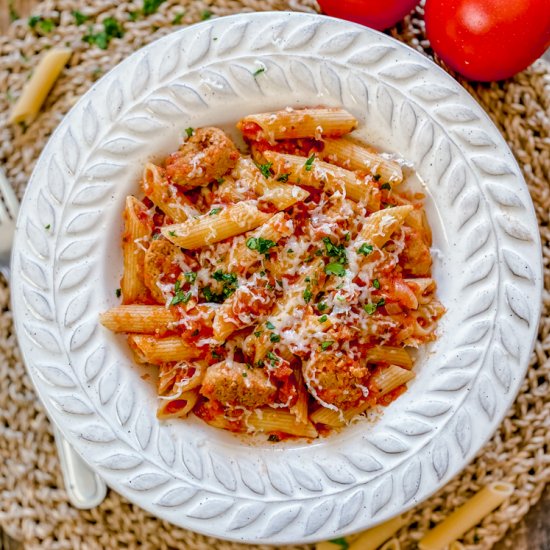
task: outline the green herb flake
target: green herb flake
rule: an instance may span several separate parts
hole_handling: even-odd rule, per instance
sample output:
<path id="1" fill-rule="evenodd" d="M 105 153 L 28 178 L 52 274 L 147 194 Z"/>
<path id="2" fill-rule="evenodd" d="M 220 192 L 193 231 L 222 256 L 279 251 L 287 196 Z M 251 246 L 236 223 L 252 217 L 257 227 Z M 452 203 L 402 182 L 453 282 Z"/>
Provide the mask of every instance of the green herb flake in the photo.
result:
<path id="1" fill-rule="evenodd" d="M 385 183 L 381 185 L 380 189 L 387 190 L 391 191 L 391 185 L 389 183 Z"/>
<path id="2" fill-rule="evenodd" d="M 185 279 L 191 284 L 195 283 L 197 277 L 197 273 L 193 272 L 186 272 L 184 275 Z"/>
<path id="3" fill-rule="evenodd" d="M 254 77 L 256 77 L 262 73 L 266 71 L 265 67 L 260 67 L 262 68 L 258 68 L 253 74 Z"/>
<path id="4" fill-rule="evenodd" d="M 173 18 L 172 23 L 174 25 L 179 25 L 181 22 L 185 14 L 185 12 L 180 12 Z"/>
<path id="5" fill-rule="evenodd" d="M 270 330 L 274 330 L 275 328 L 275 326 L 269 321 L 266 322 L 266 327 Z"/>
<path id="6" fill-rule="evenodd" d="M 284 173 L 286 174 L 282 174 L 277 177 L 277 181 L 285 183 L 287 183 L 290 175 L 289 173 Z"/>
<path id="7" fill-rule="evenodd" d="M 219 214 L 219 211 L 220 213 L 222 209 L 221 207 L 217 207 L 217 208 L 210 209 L 209 216 L 211 216 Z"/>
<path id="8" fill-rule="evenodd" d="M 349 546 L 349 544 L 345 538 L 341 537 L 339 538 L 330 540 L 329 542 L 335 545 L 340 546 L 340 550 L 348 550 Z"/>
<path id="9" fill-rule="evenodd" d="M 212 353 L 211 354 L 213 358 L 220 359 L 222 358 L 222 355 L 221 355 L 214 350 L 210 352 Z"/>
<path id="10" fill-rule="evenodd" d="M 337 245 L 333 243 L 329 237 L 324 237 L 323 242 L 325 246 L 325 251 L 328 256 L 333 258 L 337 258 L 342 261 L 339 263 L 347 263 L 346 252 L 344 245 Z"/>
<path id="11" fill-rule="evenodd" d="M 322 302 L 319 302 L 317 305 L 317 309 L 321 312 L 325 311 L 328 309 L 328 305 Z"/>
<path id="12" fill-rule="evenodd" d="M 181 303 L 185 304 L 188 303 L 192 296 L 192 292 L 184 292 L 183 290 L 179 289 L 178 288 L 175 295 L 172 299 L 170 303 L 171 307 L 177 305 Z"/>
<path id="13" fill-rule="evenodd" d="M 257 339 L 262 333 L 262 331 L 256 331 L 255 333 L 254 331 L 254 335 Z"/>
<path id="14" fill-rule="evenodd" d="M 312 169 L 313 163 L 315 160 L 316 159 L 315 154 L 312 154 L 306 161 L 304 165 L 306 171 L 311 171 Z"/>
<path id="15" fill-rule="evenodd" d="M 256 163 L 256 165 L 262 174 L 265 178 L 269 178 L 271 175 L 270 170 L 272 166 L 273 163 L 269 162 L 264 164 L 260 164 Z"/>
<path id="16" fill-rule="evenodd" d="M 346 272 L 345 268 L 344 267 L 341 263 L 337 262 L 333 262 L 328 264 L 325 266 L 325 273 L 327 274 L 331 274 L 339 276 L 344 276 Z"/>
<path id="17" fill-rule="evenodd" d="M 247 372 L 245 371 L 243 372 L 242 373 L 242 377 L 245 378 L 248 376 Z"/>
<path id="18" fill-rule="evenodd" d="M 381 175 L 379 174 L 377 174 L 373 176 L 374 181 L 378 182 L 381 178 Z"/>
<path id="19" fill-rule="evenodd" d="M 121 297 L 122 292 L 120 288 L 117 288 L 115 292 L 116 297 L 119 298 Z"/>
<path id="20" fill-rule="evenodd" d="M 328 348 L 334 344 L 334 341 L 326 341 L 321 343 L 321 348 L 323 351 L 328 349 Z"/>
<path id="21" fill-rule="evenodd" d="M 364 305 L 363 308 L 369 315 L 371 315 L 376 311 L 378 307 L 381 307 L 385 305 L 385 300 L 383 297 L 379 302 L 375 303 L 369 303 Z"/>
<path id="22" fill-rule="evenodd" d="M 266 272 L 264 271 L 260 271 L 259 275 L 262 277 L 265 277 L 266 276 Z"/>
<path id="23" fill-rule="evenodd" d="M 160 6 L 165 0 L 144 0 L 143 5 L 142 11 L 144 15 L 150 15 L 156 12 Z"/>
<path id="24" fill-rule="evenodd" d="M 189 138 L 193 136 L 195 131 L 194 128 L 190 127 L 189 127 L 185 129 L 186 134 L 188 138 Z"/>
<path id="25" fill-rule="evenodd" d="M 280 335 L 273 333 L 270 336 L 270 340 L 272 343 L 276 343 L 280 341 L 281 339 Z"/>
<path id="26" fill-rule="evenodd" d="M 225 182 L 225 178 L 221 177 L 217 178 L 216 177 L 216 182 L 221 185 L 222 184 Z"/>
<path id="27" fill-rule="evenodd" d="M 246 245 L 250 250 L 254 250 L 261 254 L 268 254 L 269 250 L 277 245 L 277 243 L 271 240 L 260 237 L 251 237 L 246 241 Z"/>
<path id="28" fill-rule="evenodd" d="M 45 224 L 45 229 L 48 230 L 51 228 L 51 224 L 47 224 L 46 226 Z"/>
<path id="29" fill-rule="evenodd" d="M 294 252 L 294 250 L 292 249 L 288 249 L 287 252 L 287 254 L 293 254 Z"/>
<path id="30" fill-rule="evenodd" d="M 367 256 L 372 253 L 374 248 L 373 246 L 366 243 L 363 243 L 358 250 L 358 253 L 363 255 Z"/>
<path id="31" fill-rule="evenodd" d="M 323 323 L 327 321 L 328 317 L 325 313 L 324 315 L 323 315 L 318 319 L 320 323 Z"/>
<path id="32" fill-rule="evenodd" d="M 86 22 L 89 18 L 90 17 L 86 15 L 77 10 L 72 10 L 72 14 L 75 19 L 76 25 L 81 25 Z"/>
<path id="33" fill-rule="evenodd" d="M 170 230 L 169 232 L 168 232 L 170 236 L 175 237 L 176 237 L 176 235 L 175 231 Z"/>
<path id="34" fill-rule="evenodd" d="M 303 292 L 303 297 L 306 304 L 309 303 L 312 297 L 312 293 L 310 285 L 307 285 Z"/>
<path id="35" fill-rule="evenodd" d="M 380 289 L 380 283 L 378 279 L 374 279 L 372 282 L 373 287 L 376 289 Z"/>
<path id="36" fill-rule="evenodd" d="M 209 10 L 204 10 L 201 15 L 201 20 L 204 21 L 205 21 L 211 18 L 213 14 L 214 13 Z"/>
<path id="37" fill-rule="evenodd" d="M 279 436 L 278 436 L 274 434 L 270 434 L 268 437 L 268 441 L 271 442 L 279 442 L 280 440 Z"/>
<path id="38" fill-rule="evenodd" d="M 270 359 L 271 363 L 272 366 L 280 361 L 280 358 L 272 352 L 270 350 L 267 354 L 268 359 Z"/>

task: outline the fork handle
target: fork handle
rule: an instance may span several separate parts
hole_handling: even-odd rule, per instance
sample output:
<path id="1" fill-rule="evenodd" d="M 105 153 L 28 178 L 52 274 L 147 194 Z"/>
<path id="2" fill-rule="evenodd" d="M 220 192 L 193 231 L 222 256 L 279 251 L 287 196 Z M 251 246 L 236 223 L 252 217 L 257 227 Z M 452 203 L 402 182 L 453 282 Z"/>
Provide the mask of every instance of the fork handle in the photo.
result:
<path id="1" fill-rule="evenodd" d="M 106 495 L 107 489 L 103 480 L 94 472 L 90 468 L 75 451 L 54 425 L 53 429 L 59 457 L 66 491 L 71 504 L 78 509 L 90 509 L 99 505 L 104 499 Z"/>

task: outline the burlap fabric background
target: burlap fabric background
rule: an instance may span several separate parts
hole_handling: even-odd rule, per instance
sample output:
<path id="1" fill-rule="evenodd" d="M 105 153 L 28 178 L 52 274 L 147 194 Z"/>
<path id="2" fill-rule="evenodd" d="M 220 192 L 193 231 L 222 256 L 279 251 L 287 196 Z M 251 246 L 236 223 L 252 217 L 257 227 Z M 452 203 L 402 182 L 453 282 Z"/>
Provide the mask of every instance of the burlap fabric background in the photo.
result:
<path id="1" fill-rule="evenodd" d="M 185 11 L 179 25 L 190 24 L 201 20 L 207 10 L 217 17 L 244 11 L 283 9 L 316 10 L 316 3 L 306 0 L 214 0 L 210 3 L 200 0 L 167 0 L 154 15 L 131 22 L 128 14 L 142 7 L 142 0 L 133 3 L 110 0 L 46 0 L 36 13 L 52 18 L 59 25 L 46 36 L 40 36 L 28 27 L 26 20 L 14 21 L 8 34 L 0 38 L 0 163 L 21 196 L 35 162 L 48 137 L 68 110 L 99 76 L 138 48 L 175 29 L 174 17 Z M 550 481 L 550 386 L 550 234 L 549 221 L 550 199 L 550 66 L 540 60 L 528 70 L 503 83 L 465 85 L 487 111 L 504 135 L 521 166 L 535 203 L 544 248 L 545 286 L 543 314 L 538 339 L 528 375 L 517 399 L 497 433 L 472 464 L 435 496 L 410 512 L 410 525 L 398 534 L 404 548 L 409 549 L 434 522 L 438 522 L 486 483 L 502 479 L 515 484 L 516 491 L 500 510 L 486 518 L 482 525 L 467 533 L 463 541 L 468 549 L 488 549 L 519 521 L 539 498 L 546 482 Z M 8 287 L 0 275 L 0 524 L 13 536 L 23 541 L 26 548 L 132 548 L 239 549 L 247 546 L 212 539 L 178 528 L 156 519 L 111 491 L 102 505 L 92 511 L 79 511 L 69 506 L 63 486 L 50 426 L 23 366 L 13 330 Z M 7 112 L 43 51 L 53 44 L 69 44 L 75 52 L 48 100 L 43 112 L 27 131 L 7 126 Z M 81 41 L 86 27 L 76 27 L 72 12 L 75 8 L 100 19 L 111 15 L 124 23 L 124 38 L 113 40 L 106 52 Z M 391 31 L 392 35 L 428 55 L 432 54 L 423 32 L 422 9 Z"/>

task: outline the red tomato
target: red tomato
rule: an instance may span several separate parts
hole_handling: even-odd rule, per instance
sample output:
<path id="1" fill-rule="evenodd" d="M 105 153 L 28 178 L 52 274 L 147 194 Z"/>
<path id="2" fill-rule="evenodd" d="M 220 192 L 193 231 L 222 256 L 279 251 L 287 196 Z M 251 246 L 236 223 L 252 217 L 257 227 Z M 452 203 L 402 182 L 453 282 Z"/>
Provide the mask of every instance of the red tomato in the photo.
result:
<path id="1" fill-rule="evenodd" d="M 510 77 L 525 68 L 542 55 L 545 50 L 550 44 L 550 0 L 426 0 L 425 17 L 427 35 L 435 52 L 451 67 L 470 79 L 484 81 L 498 80 Z"/>
<path id="2" fill-rule="evenodd" d="M 328 15 L 356 22 L 378 30 L 384 30 L 393 26 L 413 9 L 418 4 L 419 0 L 317 0 L 324 13 Z"/>

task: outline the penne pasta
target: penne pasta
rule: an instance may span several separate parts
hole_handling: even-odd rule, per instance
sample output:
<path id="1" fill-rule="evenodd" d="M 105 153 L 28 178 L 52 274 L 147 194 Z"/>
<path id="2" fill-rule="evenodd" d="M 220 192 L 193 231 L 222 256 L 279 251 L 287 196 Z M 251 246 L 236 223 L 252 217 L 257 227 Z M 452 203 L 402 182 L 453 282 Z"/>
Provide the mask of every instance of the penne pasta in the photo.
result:
<path id="1" fill-rule="evenodd" d="M 13 108 L 9 118 L 9 123 L 13 124 L 22 122 L 28 125 L 35 119 L 50 91 L 72 54 L 72 50 L 68 48 L 51 48 L 42 57 L 35 68 L 31 77 L 26 84 L 21 95 Z"/>
<path id="2" fill-rule="evenodd" d="M 198 393 L 198 388 L 193 390 L 184 392 L 179 396 L 171 398 L 160 398 L 160 402 L 157 411 L 157 418 L 161 419 L 176 418 L 181 418 L 185 417 L 190 413 L 197 402 L 199 396 Z"/>
<path id="3" fill-rule="evenodd" d="M 148 293 L 143 278 L 145 253 L 152 234 L 152 222 L 148 216 L 146 206 L 134 197 L 130 196 L 126 200 L 126 206 L 123 214 L 124 222 L 124 229 L 122 246 L 124 267 L 123 276 L 121 280 L 121 288 L 123 304 L 146 300 Z"/>
<path id="4" fill-rule="evenodd" d="M 173 396 L 197 388 L 202 384 L 206 371 L 206 364 L 203 362 L 195 362 L 191 363 L 187 361 L 182 361 L 174 365 L 168 364 L 161 365 L 159 371 L 159 381 L 158 390 L 160 395 Z"/>
<path id="5" fill-rule="evenodd" d="M 246 420 L 248 426 L 258 432 L 280 432 L 302 437 L 314 438 L 318 435 L 317 431 L 311 422 L 304 423 L 298 422 L 296 417 L 290 412 L 282 409 L 274 409 L 265 407 L 263 408 L 254 410 Z"/>
<path id="6" fill-rule="evenodd" d="M 371 195 L 371 191 L 375 189 L 364 178 L 360 178 L 353 172 L 319 160 L 313 160 L 310 164 L 310 159 L 301 156 L 277 153 L 272 151 L 265 151 L 264 156 L 272 164 L 278 178 L 283 174 L 288 177 L 289 182 L 316 188 L 326 188 L 333 191 L 343 187 L 348 197 L 357 202 L 362 201 L 368 203 Z"/>
<path id="7" fill-rule="evenodd" d="M 147 163 L 143 173 L 142 187 L 144 194 L 174 222 L 179 223 L 185 222 L 188 218 L 188 212 L 197 213 L 191 203 L 175 185 L 169 183 L 164 175 L 164 169 L 151 163 Z"/>
<path id="8" fill-rule="evenodd" d="M 372 406 L 372 402 L 366 401 L 357 406 L 344 411 L 329 409 L 325 407 L 321 407 L 314 411 L 310 416 L 311 420 L 316 424 L 322 424 L 337 428 L 337 427 L 341 427 L 347 424 L 355 417 L 359 415 Z"/>
<path id="9" fill-rule="evenodd" d="M 243 233 L 259 226 L 266 222 L 272 215 L 259 211 L 254 201 L 243 201 L 243 202 L 225 207 L 218 212 L 213 209 L 208 213 L 196 219 L 191 219 L 181 224 L 163 226 L 161 231 L 164 237 L 175 244 L 187 249 L 197 249 Z"/>
<path id="10" fill-rule="evenodd" d="M 403 176 L 401 168 L 397 162 L 386 159 L 378 154 L 371 151 L 351 136 L 347 136 L 340 139 L 328 139 L 324 140 L 324 147 L 321 154 L 323 159 L 348 169 L 353 170 L 364 171 L 375 176 L 379 177 L 381 182 L 395 185 L 403 182 Z"/>
<path id="11" fill-rule="evenodd" d="M 290 407 L 290 412 L 294 414 L 298 423 L 305 424 L 309 422 L 308 415 L 308 394 L 301 369 L 295 369 L 294 374 L 295 374 L 298 397 L 296 403 Z"/>
<path id="12" fill-rule="evenodd" d="M 194 359 L 200 356 L 201 351 L 178 336 L 162 338 L 146 335 L 129 334 L 128 339 L 130 348 L 134 351 L 141 362 L 159 365 L 163 363 L 181 361 Z"/>
<path id="13" fill-rule="evenodd" d="M 307 108 L 305 109 L 288 109 L 280 111 L 250 115 L 245 117 L 237 124 L 237 128 L 242 131 L 245 138 L 253 140 L 267 140 L 271 142 L 282 139 L 307 138 L 314 138 L 319 139 L 324 136 L 337 137 L 348 133 L 357 127 L 357 120 L 345 110 L 337 108 Z"/>
<path id="14" fill-rule="evenodd" d="M 392 537 L 400 529 L 406 524 L 406 519 L 404 515 L 400 515 L 361 533 L 358 538 L 349 545 L 348 550 L 376 550 L 385 542 Z"/>
<path id="15" fill-rule="evenodd" d="M 135 304 L 115 307 L 100 315 L 100 321 L 105 327 L 114 332 L 126 332 L 152 334 L 161 334 L 169 329 L 171 324 L 178 320 L 178 316 L 174 309 L 168 309 L 162 306 L 154 306 Z"/>
<path id="16" fill-rule="evenodd" d="M 386 368 L 382 368 L 373 374 L 371 378 L 371 385 L 378 390 L 380 396 L 385 395 L 400 386 L 408 382 L 415 377 L 414 372 L 395 365 L 390 365 Z"/>
<path id="17" fill-rule="evenodd" d="M 386 209 L 375 212 L 368 217 L 367 221 L 360 234 L 361 238 L 368 244 L 380 249 L 390 238 L 393 233 L 402 226 L 406 217 L 414 207 L 410 205 L 405 205 Z"/>
<path id="18" fill-rule="evenodd" d="M 368 350 L 366 358 L 369 363 L 390 363 L 411 371 L 413 365 L 412 358 L 406 349 L 400 347 L 382 346 L 376 346 Z"/>
<path id="19" fill-rule="evenodd" d="M 419 550 L 442 550 L 477 524 L 485 517 L 502 504 L 514 492 L 514 486 L 508 482 L 493 482 L 482 489 L 439 524 L 428 532 L 418 543 Z"/>

